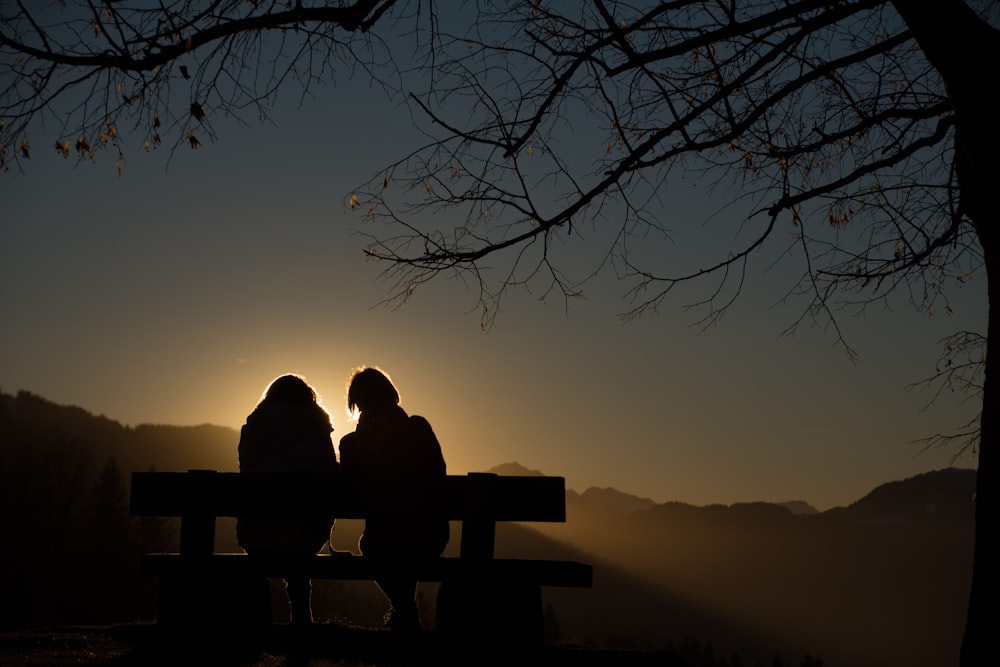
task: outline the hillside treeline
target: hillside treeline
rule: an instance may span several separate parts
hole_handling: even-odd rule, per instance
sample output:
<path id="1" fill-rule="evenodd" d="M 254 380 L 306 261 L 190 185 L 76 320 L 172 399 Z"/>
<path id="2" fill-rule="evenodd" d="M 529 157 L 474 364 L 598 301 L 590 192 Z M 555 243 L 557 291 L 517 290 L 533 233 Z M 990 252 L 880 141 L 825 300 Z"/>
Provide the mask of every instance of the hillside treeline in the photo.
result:
<path id="1" fill-rule="evenodd" d="M 151 425 L 129 427 L 77 407 L 58 405 L 24 390 L 13 395 L 0 392 L 0 560 L 5 576 L 4 594 L 0 598 L 0 628 L 11 628 L 83 623 L 104 623 L 153 617 L 155 610 L 155 581 L 139 576 L 138 565 L 141 552 L 169 548 L 176 543 L 176 524 L 171 520 L 128 516 L 128 488 L 131 472 L 139 470 L 178 470 L 192 468 L 236 470 L 235 446 L 238 435 L 233 430 L 214 426 L 182 427 Z"/>
<path id="2" fill-rule="evenodd" d="M 0 599 L 0 628 L 12 628 L 74 623 L 108 623 L 152 615 L 151 586 L 138 575 L 138 554 L 146 548 L 155 548 L 172 540 L 171 528 L 162 521 L 139 521 L 129 516 L 126 479 L 115 457 L 100 455 L 94 439 L 121 437 L 122 426 L 109 420 L 94 419 L 82 411 L 65 410 L 54 413 L 44 401 L 26 394 L 15 397 L 3 396 L 0 417 L 0 521 L 4 535 L 0 540 L 0 557 L 5 575 L 4 594 Z"/>

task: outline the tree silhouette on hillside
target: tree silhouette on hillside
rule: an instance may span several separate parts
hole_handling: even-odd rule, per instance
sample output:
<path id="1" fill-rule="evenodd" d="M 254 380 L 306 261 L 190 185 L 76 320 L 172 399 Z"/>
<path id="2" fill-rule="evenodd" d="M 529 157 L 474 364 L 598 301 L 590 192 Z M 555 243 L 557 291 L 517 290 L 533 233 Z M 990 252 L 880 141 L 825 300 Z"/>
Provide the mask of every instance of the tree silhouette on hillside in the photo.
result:
<path id="1" fill-rule="evenodd" d="M 8 572 L 16 572 L 18 576 L 8 577 L 0 604 L 0 628 L 36 627 L 72 623 L 105 623 L 152 616 L 153 588 L 139 574 L 140 525 L 128 515 L 126 486 L 116 460 L 109 458 L 99 467 L 94 452 L 96 443 L 84 432 L 75 432 L 64 422 L 48 422 L 48 428 L 37 432 L 17 427 L 6 418 L 0 425 L 0 524 L 4 530 L 4 539 L 0 541 L 0 560 Z"/>

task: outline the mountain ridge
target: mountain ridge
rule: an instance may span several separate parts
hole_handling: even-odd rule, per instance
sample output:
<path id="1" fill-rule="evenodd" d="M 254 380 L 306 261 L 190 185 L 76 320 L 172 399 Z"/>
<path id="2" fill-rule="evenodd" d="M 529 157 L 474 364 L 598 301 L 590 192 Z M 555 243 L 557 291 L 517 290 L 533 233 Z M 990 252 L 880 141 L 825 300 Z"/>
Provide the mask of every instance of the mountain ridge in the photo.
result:
<path id="1" fill-rule="evenodd" d="M 794 658 L 808 652 L 829 664 L 871 667 L 887 664 L 933 667 L 953 662 L 961 637 L 972 563 L 974 470 L 945 469 L 881 484 L 850 505 L 814 513 L 804 501 L 694 505 L 677 501 L 660 503 L 609 487 L 566 492 L 567 522 L 548 524 L 497 524 L 497 554 L 506 557 L 580 560 L 594 565 L 594 588 L 544 590 L 543 596 L 562 628 L 562 639 L 589 645 L 620 648 L 657 648 L 695 638 L 714 642 L 715 650 L 741 654 L 744 664 L 769 663 L 777 653 Z M 44 546 L 58 556 L 87 542 L 68 539 L 68 514 L 81 510 L 87 489 L 79 475 L 89 454 L 94 472 L 105 455 L 118 457 L 124 483 L 130 470 L 203 468 L 236 471 L 237 431 L 223 427 L 127 426 L 73 407 L 60 406 L 25 391 L 13 397 L 0 392 L 0 513 L 11 506 L 28 509 L 5 517 L 19 555 Z M 382 601 L 360 582 L 363 594 L 337 581 L 328 597 L 355 615 L 367 599 L 374 618 L 383 613 Z M 22 623 L 32 580 L 51 582 L 60 569 L 24 581 L 24 593 L 11 595 L 1 617 Z M 361 526 L 339 520 L 333 535 L 339 548 L 353 549 Z M 544 475 L 515 461 L 491 469 L 504 474 Z M 29 522 L 56 499 L 67 509 L 49 513 Z M 22 570 L 43 565 L 47 559 L 25 558 Z M 456 549 L 461 537 L 456 529 L 450 549 Z M 57 482 L 76 480 L 72 490 Z"/>
<path id="2" fill-rule="evenodd" d="M 104 415 L 95 415 L 77 406 L 58 404 L 23 389 L 14 396 L 0 391 L 0 428 L 12 436 L 29 431 L 54 435 L 55 430 L 72 436 L 75 442 L 97 444 L 101 456 L 116 456 L 123 471 L 130 472 L 155 468 L 161 470 L 203 468 L 230 471 L 238 470 L 236 447 L 239 437 L 239 430 L 210 424 L 179 426 L 160 424 L 143 424 L 127 426 Z M 807 501 L 802 499 L 765 503 L 784 507 L 795 515 L 845 514 L 854 518 L 885 522 L 930 518 L 949 520 L 964 516 L 964 509 L 953 501 L 956 495 L 971 499 L 974 488 L 974 471 L 969 469 L 946 468 L 880 484 L 864 496 L 846 506 L 819 512 Z M 647 509 L 661 503 L 612 487 L 590 486 L 582 492 L 566 489 L 571 502 L 588 504 L 601 511 L 618 514 Z M 545 476 L 544 472 L 529 468 L 515 460 L 494 466 L 486 471 L 502 475 Z M 139 441 L 159 447 L 162 458 L 152 461 L 146 460 L 134 445 Z M 893 503 L 905 505 L 905 509 L 888 510 Z M 909 498 L 906 489 L 913 489 Z"/>
<path id="3" fill-rule="evenodd" d="M 590 486 L 581 493 L 567 488 L 568 503 L 590 505 L 593 509 L 615 515 L 644 510 L 660 505 L 680 504 L 702 509 L 719 507 L 739 510 L 744 507 L 771 506 L 779 507 L 796 516 L 829 515 L 843 515 L 853 519 L 885 523 L 922 519 L 943 521 L 968 518 L 975 487 L 975 470 L 949 467 L 917 474 L 907 478 L 882 483 L 857 500 L 846 506 L 832 508 L 821 512 L 805 500 L 772 501 L 745 501 L 728 504 L 716 503 L 701 506 L 674 500 L 661 503 L 611 487 Z M 503 475 L 545 476 L 544 472 L 528 468 L 518 462 L 507 462 L 491 468 L 485 472 Z M 969 503 L 961 503 L 960 498 L 968 499 Z"/>

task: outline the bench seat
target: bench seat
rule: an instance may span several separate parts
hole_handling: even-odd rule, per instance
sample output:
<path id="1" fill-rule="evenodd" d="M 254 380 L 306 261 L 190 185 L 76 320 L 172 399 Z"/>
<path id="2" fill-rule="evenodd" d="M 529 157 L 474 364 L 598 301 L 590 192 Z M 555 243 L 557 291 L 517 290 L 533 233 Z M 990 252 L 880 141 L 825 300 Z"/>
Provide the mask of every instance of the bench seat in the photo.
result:
<path id="1" fill-rule="evenodd" d="M 322 554 L 303 559 L 271 555 L 263 556 L 251 556 L 241 553 L 218 553 L 205 557 L 187 558 L 175 553 L 151 553 L 141 557 L 141 573 L 148 576 L 169 576 L 181 574 L 199 574 L 213 576 L 261 576 L 269 578 L 285 578 L 293 574 L 314 579 L 373 580 L 388 572 L 427 582 L 440 582 L 447 579 L 460 578 L 471 565 L 459 557 L 441 557 L 417 561 L 401 561 L 389 563 L 359 556 Z M 570 561 L 494 558 L 482 564 L 486 571 L 477 570 L 476 576 L 493 581 L 510 582 L 528 581 L 543 586 L 590 588 L 592 584 L 592 567 L 588 564 Z"/>
<path id="2" fill-rule="evenodd" d="M 271 610 L 258 607 L 254 580 L 305 578 L 317 580 L 376 580 L 400 575 L 423 582 L 440 582 L 435 617 L 437 631 L 455 641 L 483 645 L 536 645 L 541 641 L 543 620 L 541 593 L 542 586 L 591 588 L 592 565 L 566 560 L 499 558 L 495 556 L 497 522 L 566 522 L 565 485 L 563 478 L 531 476 L 518 477 L 476 473 L 435 478 L 349 479 L 338 476 L 297 473 L 243 473 L 191 470 L 184 472 L 133 472 L 130 493 L 130 514 L 141 517 L 173 517 L 181 520 L 177 553 L 145 553 L 140 560 L 140 573 L 159 579 L 158 623 L 167 628 L 216 630 L 227 622 L 237 627 L 268 619 Z M 219 517 L 314 518 L 324 519 L 425 518 L 428 514 L 460 524 L 458 555 L 429 558 L 376 559 L 344 552 L 306 556 L 215 552 L 215 540 Z"/>

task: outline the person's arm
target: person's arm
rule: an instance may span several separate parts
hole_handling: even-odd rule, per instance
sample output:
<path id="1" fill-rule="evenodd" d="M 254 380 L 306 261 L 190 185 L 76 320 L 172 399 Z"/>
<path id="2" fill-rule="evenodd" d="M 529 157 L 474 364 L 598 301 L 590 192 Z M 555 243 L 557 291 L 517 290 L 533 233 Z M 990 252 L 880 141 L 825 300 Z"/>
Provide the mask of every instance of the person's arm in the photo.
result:
<path id="1" fill-rule="evenodd" d="M 412 416 L 409 421 L 412 432 L 412 441 L 420 455 L 416 466 L 418 474 L 430 476 L 446 476 L 446 463 L 438 440 L 430 424 L 425 418 L 418 416 Z"/>
<path id="2" fill-rule="evenodd" d="M 344 475 L 354 475 L 358 474 L 357 437 L 356 433 L 348 433 L 341 438 L 339 443 L 340 457 L 340 472 Z"/>

